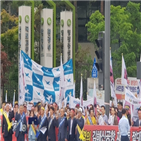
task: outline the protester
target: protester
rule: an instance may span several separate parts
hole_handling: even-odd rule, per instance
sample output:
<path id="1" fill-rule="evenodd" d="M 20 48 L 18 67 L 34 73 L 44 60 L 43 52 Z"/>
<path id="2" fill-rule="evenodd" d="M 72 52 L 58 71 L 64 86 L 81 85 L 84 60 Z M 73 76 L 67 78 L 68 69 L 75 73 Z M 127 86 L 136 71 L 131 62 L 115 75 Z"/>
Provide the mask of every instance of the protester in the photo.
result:
<path id="1" fill-rule="evenodd" d="M 4 138 L 4 141 L 12 141 L 12 135 L 13 133 L 11 124 L 12 120 L 12 119 L 14 116 L 10 110 L 9 112 L 10 106 L 7 102 L 6 106 L 4 103 L 5 107 L 5 112 L 3 112 L 3 116 L 2 129 L 2 134 Z M 9 119 L 9 123 L 8 121 Z M 4 107 L 3 108 L 4 110 Z"/>
<path id="2" fill-rule="evenodd" d="M 118 118 L 116 114 L 116 110 L 113 106 L 110 111 L 111 111 L 111 114 L 108 121 L 109 125 L 118 125 Z"/>
<path id="3" fill-rule="evenodd" d="M 123 104 L 122 102 L 118 102 L 118 109 L 117 116 L 121 119 L 122 118 L 122 114 Z"/>
<path id="4" fill-rule="evenodd" d="M 56 119 L 54 115 L 54 107 L 50 107 L 50 115 L 48 119 L 48 141 L 56 141 L 55 128 L 56 126 L 57 128 L 58 122 L 58 118 Z"/>
<path id="5" fill-rule="evenodd" d="M 137 127 L 141 126 L 141 106 L 138 110 L 138 119 L 137 120 L 132 122 L 132 126 L 136 126 Z"/>
<path id="6" fill-rule="evenodd" d="M 119 122 L 119 129 L 121 137 L 121 141 L 129 141 L 128 134 L 129 130 L 130 132 L 130 127 L 129 122 L 126 116 L 128 116 L 126 114 L 126 110 L 124 109 L 122 109 L 122 117 Z"/>
<path id="7" fill-rule="evenodd" d="M 16 115 L 15 120 L 17 121 L 16 130 L 16 135 L 15 133 L 17 140 L 18 141 L 24 141 L 25 134 L 27 134 L 27 124 L 26 117 L 23 111 L 24 109 L 23 105 L 20 105 L 19 110 L 19 114 Z"/>
<path id="8" fill-rule="evenodd" d="M 81 131 L 83 130 L 84 124 L 84 118 L 82 116 L 82 108 L 79 108 L 78 111 L 78 113 L 76 117 L 77 119 L 77 132 L 76 141 L 80 141 L 80 139 L 82 132 Z"/>
<path id="9" fill-rule="evenodd" d="M 39 126 L 37 130 L 36 137 L 37 137 L 37 141 L 46 141 L 47 139 L 48 124 L 48 121 L 46 116 L 45 115 L 45 108 L 43 107 L 41 107 L 39 121 Z"/>
<path id="10" fill-rule="evenodd" d="M 100 116 L 98 120 L 99 125 L 108 125 L 108 119 L 106 114 L 105 116 L 105 106 L 101 106 L 101 110 L 102 114 Z"/>
<path id="11" fill-rule="evenodd" d="M 94 116 L 94 112 L 92 108 L 90 108 L 89 111 L 89 116 L 87 116 L 86 121 L 86 125 L 96 125 L 97 124 L 96 120 Z"/>
<path id="12" fill-rule="evenodd" d="M 61 112 L 60 110 L 61 114 L 60 112 L 61 117 L 58 119 L 58 131 L 59 129 L 58 136 L 58 140 L 61 141 L 67 141 L 67 119 L 64 115 L 65 113 L 65 109 L 61 108 Z"/>
<path id="13" fill-rule="evenodd" d="M 31 110 L 29 116 L 30 116 L 28 120 L 28 129 L 29 127 L 28 136 L 28 141 L 35 141 L 36 139 L 36 133 L 38 122 L 37 117 L 35 115 L 33 110 Z"/>
<path id="14" fill-rule="evenodd" d="M 125 106 L 126 113 L 129 123 L 130 127 L 131 125 L 131 114 L 129 112 L 130 106 L 128 105 Z"/>
<path id="15" fill-rule="evenodd" d="M 77 121 L 75 117 L 74 119 L 75 111 L 74 109 L 71 109 L 70 114 L 70 119 L 68 121 L 68 138 L 67 136 L 68 140 L 69 141 L 75 141 L 76 139 L 75 135 L 75 131 L 77 123 Z"/>

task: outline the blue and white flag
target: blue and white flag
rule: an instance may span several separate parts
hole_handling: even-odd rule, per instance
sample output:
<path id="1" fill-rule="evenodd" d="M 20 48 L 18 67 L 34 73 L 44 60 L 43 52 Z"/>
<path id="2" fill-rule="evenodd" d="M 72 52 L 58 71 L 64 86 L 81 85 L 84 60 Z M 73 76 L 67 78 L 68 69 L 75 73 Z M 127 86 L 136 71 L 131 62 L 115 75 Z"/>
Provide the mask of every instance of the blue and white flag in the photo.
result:
<path id="1" fill-rule="evenodd" d="M 60 88 L 60 84 L 61 66 L 54 68 L 50 68 L 44 67 L 38 64 L 32 60 L 31 59 L 28 55 L 21 50 L 20 64 L 21 69 L 20 70 L 21 80 L 19 88 L 20 88 L 19 93 L 19 98 L 21 105 L 23 102 L 24 101 L 28 102 L 32 101 L 35 103 L 36 103 L 42 100 L 44 102 L 52 103 L 55 102 L 59 102 Z M 65 89 L 68 87 L 73 86 L 73 63 L 71 58 L 68 62 L 63 65 L 65 81 Z"/>

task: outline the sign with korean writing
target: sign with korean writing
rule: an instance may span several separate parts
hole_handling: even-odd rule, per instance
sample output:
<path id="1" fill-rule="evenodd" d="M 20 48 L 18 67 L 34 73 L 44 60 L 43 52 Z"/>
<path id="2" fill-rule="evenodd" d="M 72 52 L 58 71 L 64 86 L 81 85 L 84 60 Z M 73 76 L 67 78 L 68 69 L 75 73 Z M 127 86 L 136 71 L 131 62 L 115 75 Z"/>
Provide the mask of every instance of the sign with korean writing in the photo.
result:
<path id="1" fill-rule="evenodd" d="M 41 14 L 41 24 L 40 39 L 40 64 L 43 66 L 51 68 L 53 67 L 53 9 L 49 9 L 45 8 L 46 9 L 42 9 Z"/>
<path id="2" fill-rule="evenodd" d="M 19 22 L 18 37 L 18 47 L 20 51 L 20 49 L 23 50 L 30 58 L 31 56 L 31 7 L 27 6 L 23 6 L 19 7 Z"/>
<path id="3" fill-rule="evenodd" d="M 92 72 L 92 78 L 97 78 L 97 72 L 98 74 L 97 68 L 95 64 L 96 62 L 96 58 L 94 58 L 94 60 Z"/>
<path id="4" fill-rule="evenodd" d="M 21 88 L 19 87 L 21 87 L 20 83 L 21 81 L 21 77 L 22 75 L 20 74 L 21 70 L 19 69 L 21 69 L 20 62 L 20 50 L 23 50 L 30 58 L 31 56 L 31 7 L 29 6 L 20 6 L 18 10 L 19 10 L 18 21 L 18 75 L 19 73 L 18 78 L 18 98 L 20 98 L 24 95 L 23 94 L 20 90 Z"/>
<path id="5" fill-rule="evenodd" d="M 72 45 L 72 40 L 73 42 L 72 37 L 72 24 L 73 26 L 72 21 L 72 11 L 64 11 L 60 13 L 60 40 L 63 46 L 62 45 L 63 58 L 63 62 L 65 63 L 70 59 L 72 59 L 72 50 L 73 52 Z"/>
<path id="6" fill-rule="evenodd" d="M 117 78 L 115 81 L 115 92 L 118 100 L 119 99 L 124 99 L 125 97 L 125 85 L 124 87 L 121 83 L 121 78 Z M 128 89 L 137 97 L 137 92 L 138 84 L 139 80 L 137 78 L 133 77 L 128 77 L 128 87 L 129 85 Z"/>

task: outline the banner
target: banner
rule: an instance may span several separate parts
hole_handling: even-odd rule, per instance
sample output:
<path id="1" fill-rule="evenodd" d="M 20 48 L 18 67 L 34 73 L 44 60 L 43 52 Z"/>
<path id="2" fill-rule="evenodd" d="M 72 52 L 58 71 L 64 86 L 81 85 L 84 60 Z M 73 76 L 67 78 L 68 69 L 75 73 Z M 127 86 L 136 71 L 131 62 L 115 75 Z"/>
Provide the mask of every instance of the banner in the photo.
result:
<path id="1" fill-rule="evenodd" d="M 99 106 L 104 105 L 105 101 L 104 100 L 104 91 L 99 91 L 97 88 L 96 90 L 96 97 L 97 103 Z M 93 98 L 93 89 L 88 89 L 88 98 L 94 99 Z"/>
<path id="2" fill-rule="evenodd" d="M 60 67 L 53 68 L 49 68 L 43 67 L 35 62 L 29 58 L 27 54 L 25 54 L 21 49 L 21 65 L 23 61 L 23 68 L 22 66 L 21 74 L 23 81 L 20 83 L 21 87 L 21 95 L 19 96 L 23 96 L 22 100 L 29 102 L 32 101 L 36 103 L 37 102 L 43 100 L 41 101 L 50 103 L 57 102 L 58 102 L 59 98 L 60 90 Z M 71 58 L 68 62 L 63 65 L 65 79 L 66 83 L 66 87 L 74 86 L 73 85 L 73 65 L 72 60 Z M 73 90 L 72 93 L 73 95 Z"/>
<path id="3" fill-rule="evenodd" d="M 72 59 L 73 47 L 72 49 L 73 41 L 72 32 L 73 34 L 72 29 L 73 22 L 72 17 L 72 11 L 64 11 L 60 12 L 60 41 L 62 42 L 63 46 L 63 61 L 65 64 L 68 60 Z"/>
<path id="4" fill-rule="evenodd" d="M 121 100 L 125 98 L 125 89 L 124 85 L 121 84 L 121 78 L 117 78 L 115 81 L 115 91 L 117 98 L 117 99 Z M 137 78 L 133 77 L 128 77 L 128 89 L 137 97 L 138 96 L 137 92 L 139 83 L 139 80 Z"/>
<path id="5" fill-rule="evenodd" d="M 86 125 L 85 124 L 84 129 L 83 135 L 86 141 L 121 141 L 121 137 L 118 129 L 118 126 L 88 126 Z M 132 127 L 131 126 L 130 131 L 128 134 L 129 140 L 132 141 L 140 141 L 141 139 L 141 134 L 140 136 L 141 130 L 141 128 L 136 127 Z"/>
<path id="6" fill-rule="evenodd" d="M 46 9 L 42 9 L 41 12 L 41 26 L 40 41 L 41 42 L 40 45 L 40 64 L 43 66 L 51 68 L 53 67 L 53 9 L 49 9 L 45 8 Z"/>

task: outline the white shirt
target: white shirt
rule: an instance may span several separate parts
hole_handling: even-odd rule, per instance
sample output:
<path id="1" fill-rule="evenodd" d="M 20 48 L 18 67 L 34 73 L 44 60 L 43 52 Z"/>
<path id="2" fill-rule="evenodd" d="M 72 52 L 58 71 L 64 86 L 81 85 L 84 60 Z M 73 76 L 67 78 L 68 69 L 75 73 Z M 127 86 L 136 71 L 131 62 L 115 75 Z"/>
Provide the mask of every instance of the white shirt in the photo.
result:
<path id="1" fill-rule="evenodd" d="M 8 119 L 9 117 L 9 112 L 6 112 Z"/>
<path id="2" fill-rule="evenodd" d="M 70 136 L 72 133 L 72 129 L 73 119 L 71 119 L 70 124 Z"/>
<path id="3" fill-rule="evenodd" d="M 110 115 L 108 122 L 111 126 L 112 125 L 114 124 L 114 118 L 115 116 Z"/>

